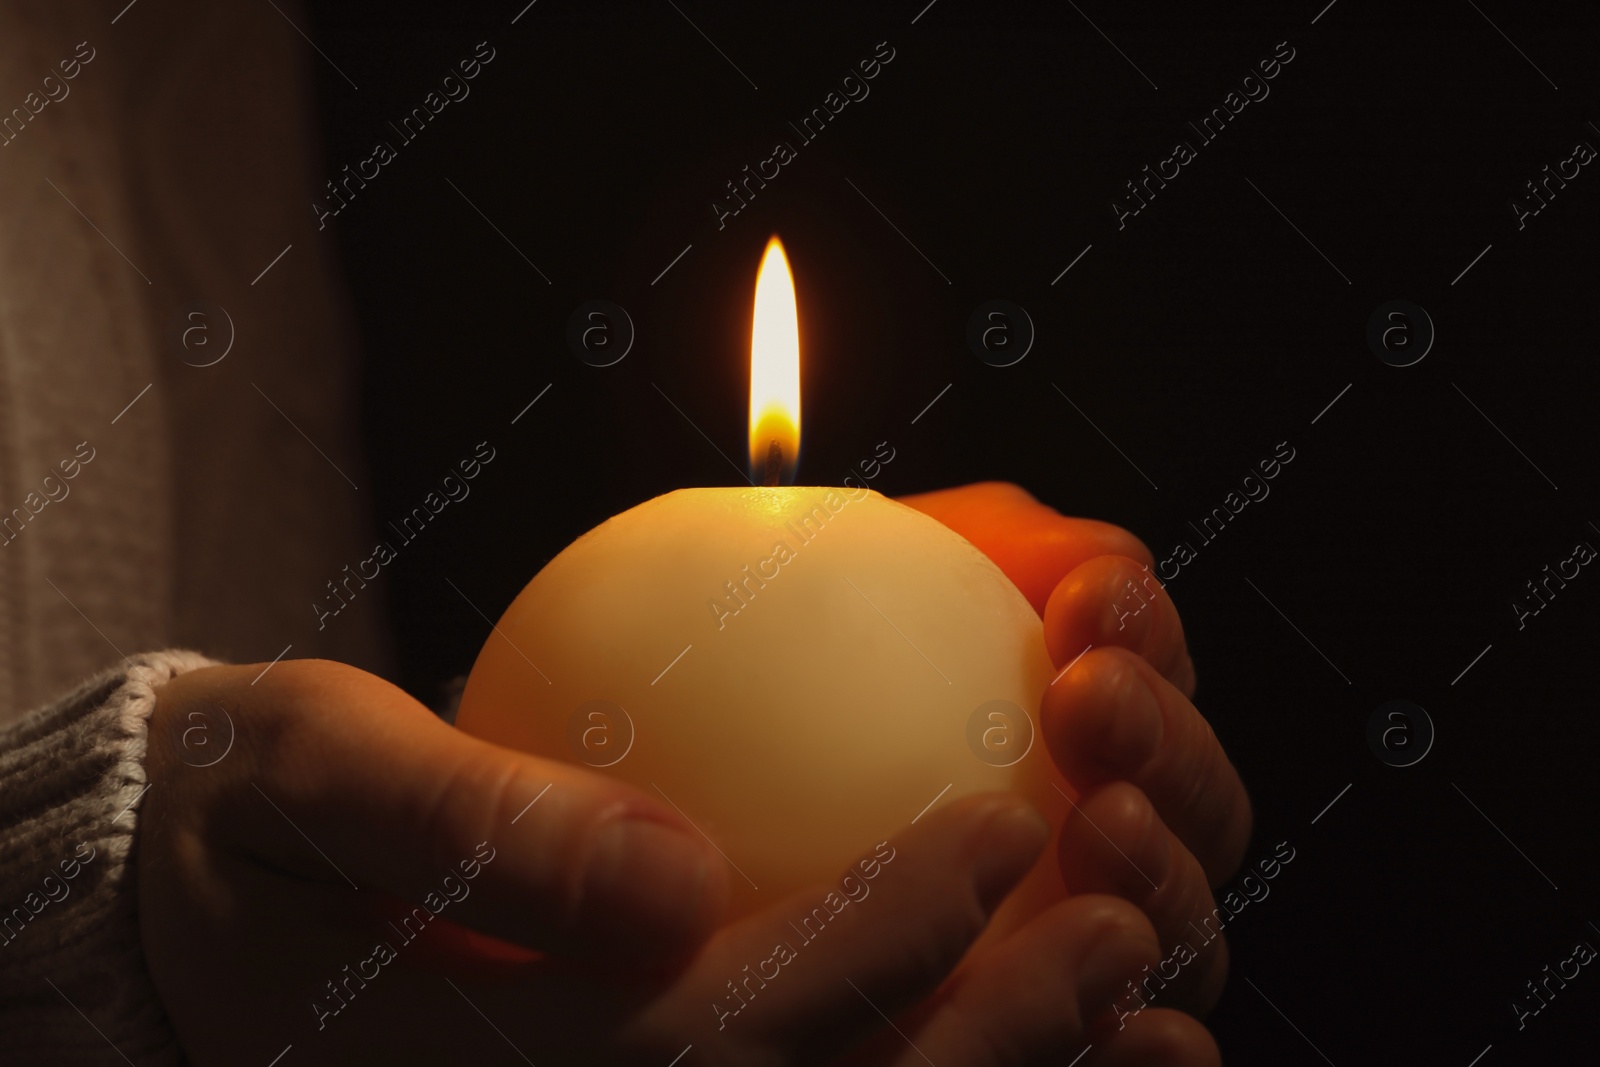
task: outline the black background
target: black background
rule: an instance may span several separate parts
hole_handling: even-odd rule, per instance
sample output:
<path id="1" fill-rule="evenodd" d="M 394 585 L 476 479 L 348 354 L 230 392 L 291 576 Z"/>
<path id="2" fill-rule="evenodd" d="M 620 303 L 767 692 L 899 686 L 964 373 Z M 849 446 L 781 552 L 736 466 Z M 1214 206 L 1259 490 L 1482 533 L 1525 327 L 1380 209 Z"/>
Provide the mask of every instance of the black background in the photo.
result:
<path id="1" fill-rule="evenodd" d="M 881 440 L 897 452 L 875 486 L 892 495 L 984 479 L 1016 480 L 1059 509 L 1127 525 L 1162 559 L 1183 539 L 1200 550 L 1172 583 L 1202 680 L 1197 698 L 1251 789 L 1258 817 L 1252 859 L 1288 840 L 1297 857 L 1229 927 L 1235 975 L 1211 1022 L 1230 1064 L 1427 1064 L 1511 1063 L 1592 1062 L 1600 976 L 1589 967 L 1519 1033 L 1511 1004 L 1527 980 L 1600 936 L 1594 844 L 1596 730 L 1588 693 L 1600 580 L 1588 567 L 1520 631 L 1511 602 L 1581 539 L 1600 547 L 1593 458 L 1594 251 L 1600 179 L 1591 163 L 1519 231 L 1509 200 L 1581 140 L 1598 147 L 1593 21 L 1466 1 L 1403 9 L 1356 0 L 1283 5 L 988 5 L 966 0 L 863 5 L 672 2 L 450 6 L 346 0 L 312 7 L 309 35 L 361 88 L 317 62 L 329 174 L 370 154 L 372 145 L 484 39 L 497 57 L 332 223 L 364 332 L 367 435 L 382 517 L 407 511 L 484 438 L 499 452 L 466 501 L 405 553 L 390 582 L 407 686 L 427 699 L 469 666 L 489 628 L 444 579 L 494 616 L 549 557 L 603 518 L 677 486 L 734 484 L 743 465 L 749 293 L 764 241 L 780 233 L 796 271 L 806 358 L 803 482 L 835 484 Z M 595 297 L 625 306 L 638 332 L 627 359 L 601 370 L 578 361 L 563 338 L 573 308 Z M 965 345 L 967 316 L 993 297 L 1025 306 L 1038 332 L 1029 356 L 1007 369 L 985 365 Z M 1426 707 L 1438 734 L 1424 761 L 1399 770 L 1377 760 L 1364 735 L 1373 708 L 1395 697 Z M 1438 331 L 1428 357 L 1405 369 L 1385 365 L 1364 340 L 1369 313 L 1394 298 L 1422 305 Z M 883 40 L 896 56 L 814 143 L 801 146 L 789 127 Z M 1188 531 L 1283 440 L 1296 458 L 1210 545 Z M 1283 40 L 1296 55 L 1211 145 L 1184 125 L 1208 112 Z M 1199 155 L 1120 231 L 1109 202 L 1183 138 Z M 799 157 L 720 230 L 710 204 L 784 139 Z"/>

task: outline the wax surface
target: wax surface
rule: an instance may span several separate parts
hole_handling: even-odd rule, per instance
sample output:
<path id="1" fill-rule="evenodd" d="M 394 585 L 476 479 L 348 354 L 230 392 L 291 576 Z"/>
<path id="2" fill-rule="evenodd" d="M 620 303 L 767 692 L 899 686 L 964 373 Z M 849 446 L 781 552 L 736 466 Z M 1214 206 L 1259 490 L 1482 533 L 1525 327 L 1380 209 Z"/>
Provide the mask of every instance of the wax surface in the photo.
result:
<path id="1" fill-rule="evenodd" d="M 501 745 L 599 767 L 671 802 L 713 840 L 729 860 L 735 914 L 749 913 L 809 884 L 836 884 L 851 862 L 937 803 L 979 791 L 1015 789 L 1057 825 L 1068 805 L 1037 728 L 1038 701 L 1054 674 L 1037 614 L 1002 572 L 970 543 L 937 521 L 868 489 L 782 488 L 684 489 L 652 499 L 601 524 L 552 559 L 507 609 L 470 674 L 456 722 L 463 730 Z M 1060 895 L 1052 846 L 1029 881 L 1032 899 Z"/>

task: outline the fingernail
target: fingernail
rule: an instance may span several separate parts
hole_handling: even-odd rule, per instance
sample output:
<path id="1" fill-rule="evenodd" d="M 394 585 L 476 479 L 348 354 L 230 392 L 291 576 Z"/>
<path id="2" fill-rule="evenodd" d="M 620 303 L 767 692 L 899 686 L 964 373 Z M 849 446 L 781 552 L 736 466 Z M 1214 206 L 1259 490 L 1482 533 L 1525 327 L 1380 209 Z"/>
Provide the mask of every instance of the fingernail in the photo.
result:
<path id="1" fill-rule="evenodd" d="M 1159 944 L 1148 931 L 1124 926 L 1115 926 L 1103 933 L 1088 950 L 1079 977 L 1079 1001 L 1083 1019 L 1087 1020 L 1096 1017 L 1127 991 L 1130 982 L 1137 983 L 1143 976 L 1145 969 L 1156 965 L 1161 957 Z"/>
<path id="2" fill-rule="evenodd" d="M 1033 865 L 1050 835 L 1050 825 L 1026 803 L 1008 803 L 979 826 L 975 833 L 982 851 L 972 873 L 974 888 L 986 913 L 992 914 L 1000 902 Z"/>
<path id="3" fill-rule="evenodd" d="M 698 930 L 705 920 L 709 857 L 703 843 L 669 826 L 653 821 L 623 818 L 604 826 L 594 839 L 582 882 L 577 906 L 586 923 L 597 921 L 642 933 L 665 935 L 685 934 Z"/>
<path id="4" fill-rule="evenodd" d="M 1134 665 L 1127 664 L 1120 682 L 1114 688 L 1113 705 L 1100 756 L 1110 766 L 1130 776 L 1142 769 L 1158 752 L 1164 729 L 1164 722 L 1157 696 Z"/>

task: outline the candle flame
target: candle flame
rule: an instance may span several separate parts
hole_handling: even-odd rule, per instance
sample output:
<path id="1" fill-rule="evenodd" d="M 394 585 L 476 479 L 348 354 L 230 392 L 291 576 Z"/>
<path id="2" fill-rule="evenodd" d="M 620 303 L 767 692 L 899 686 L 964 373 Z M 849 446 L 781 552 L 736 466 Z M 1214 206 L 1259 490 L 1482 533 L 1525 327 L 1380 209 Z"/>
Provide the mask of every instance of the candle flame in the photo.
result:
<path id="1" fill-rule="evenodd" d="M 797 466 L 800 440 L 800 378 L 798 318 L 792 273 L 778 236 L 771 237 L 766 247 L 758 272 L 755 291 L 751 349 L 750 422 L 749 451 L 752 478 L 759 484 L 791 483 Z"/>

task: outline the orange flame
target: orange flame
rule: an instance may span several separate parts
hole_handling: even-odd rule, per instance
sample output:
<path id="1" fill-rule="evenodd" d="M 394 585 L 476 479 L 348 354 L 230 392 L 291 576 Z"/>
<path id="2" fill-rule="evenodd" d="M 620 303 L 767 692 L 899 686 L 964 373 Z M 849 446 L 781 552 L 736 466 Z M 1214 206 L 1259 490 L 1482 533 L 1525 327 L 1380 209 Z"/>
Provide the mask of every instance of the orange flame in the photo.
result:
<path id="1" fill-rule="evenodd" d="M 775 442 L 781 454 L 780 484 L 792 482 L 799 456 L 801 407 L 798 315 L 792 274 L 780 240 L 774 235 L 766 246 L 756 280 L 752 334 L 749 422 L 749 450 L 751 475 L 759 483 L 766 478 Z"/>

